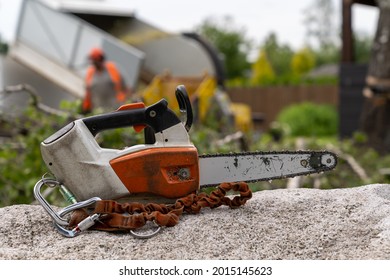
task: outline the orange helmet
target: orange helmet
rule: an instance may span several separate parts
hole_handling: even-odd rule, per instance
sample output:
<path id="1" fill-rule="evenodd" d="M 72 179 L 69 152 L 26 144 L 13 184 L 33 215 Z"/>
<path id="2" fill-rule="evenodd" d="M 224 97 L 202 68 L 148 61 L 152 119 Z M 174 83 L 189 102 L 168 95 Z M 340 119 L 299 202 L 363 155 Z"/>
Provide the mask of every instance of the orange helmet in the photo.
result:
<path id="1" fill-rule="evenodd" d="M 89 59 L 94 60 L 102 60 L 104 57 L 104 53 L 102 49 L 98 48 L 92 48 L 89 54 Z"/>

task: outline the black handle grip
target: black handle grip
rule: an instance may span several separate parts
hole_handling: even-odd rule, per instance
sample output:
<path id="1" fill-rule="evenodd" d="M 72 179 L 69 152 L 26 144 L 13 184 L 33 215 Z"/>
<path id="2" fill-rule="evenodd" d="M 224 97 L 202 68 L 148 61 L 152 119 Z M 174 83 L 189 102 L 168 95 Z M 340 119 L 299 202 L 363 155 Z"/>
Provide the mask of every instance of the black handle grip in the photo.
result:
<path id="1" fill-rule="evenodd" d="M 193 115 L 191 103 L 189 97 L 189 96 L 184 85 L 179 85 L 176 89 L 175 93 L 177 101 L 178 101 L 180 111 L 184 114 L 186 115 L 185 127 L 187 131 L 189 131 L 192 125 L 193 121 Z"/>
<path id="2" fill-rule="evenodd" d="M 138 125 L 148 125 L 153 129 L 155 133 L 160 132 L 181 122 L 180 120 L 173 111 L 168 108 L 168 103 L 164 98 L 158 102 L 145 108 L 133 109 L 113 112 L 89 117 L 82 119 L 82 120 L 89 130 L 94 136 L 98 133 L 105 130 Z"/>

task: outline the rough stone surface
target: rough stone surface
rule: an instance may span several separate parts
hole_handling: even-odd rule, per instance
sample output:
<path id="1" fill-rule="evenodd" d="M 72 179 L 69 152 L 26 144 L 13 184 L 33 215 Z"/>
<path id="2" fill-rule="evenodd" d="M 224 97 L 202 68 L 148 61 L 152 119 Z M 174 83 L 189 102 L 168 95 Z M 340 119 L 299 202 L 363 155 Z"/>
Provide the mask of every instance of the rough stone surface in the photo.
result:
<path id="1" fill-rule="evenodd" d="M 164 228 L 156 237 L 146 240 L 136 239 L 128 234 L 123 234 L 89 231 L 75 238 L 65 238 L 58 234 L 41 206 L 35 205 L 17 205 L 0 208 L 0 259 L 178 259 L 318 259 L 390 259 L 390 185 L 377 184 L 347 189 L 324 190 L 306 189 L 264 191 L 255 193 L 253 198 L 243 207 L 233 210 L 223 207 L 212 210 L 204 210 L 198 215 L 184 215 L 177 226 L 170 228 Z"/>

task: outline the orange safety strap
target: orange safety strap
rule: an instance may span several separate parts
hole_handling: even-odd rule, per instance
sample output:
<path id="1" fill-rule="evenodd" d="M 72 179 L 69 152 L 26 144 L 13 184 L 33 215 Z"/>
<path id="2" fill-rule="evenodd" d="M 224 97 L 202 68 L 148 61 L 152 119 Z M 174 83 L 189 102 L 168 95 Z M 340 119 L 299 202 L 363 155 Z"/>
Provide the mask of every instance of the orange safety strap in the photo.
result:
<path id="1" fill-rule="evenodd" d="M 204 193 L 196 194 L 190 194 L 177 200 L 175 204 L 169 205 L 151 203 L 143 204 L 138 202 L 126 203 L 121 204 L 113 200 L 105 200 L 97 201 L 93 213 L 101 215 L 98 222 L 90 229 L 109 231 L 120 231 L 137 229 L 145 226 L 147 221 L 153 221 L 159 226 L 172 227 L 179 223 L 179 219 L 183 212 L 196 214 L 200 212 L 202 208 L 208 207 L 212 209 L 224 205 L 228 206 L 233 209 L 243 205 L 253 196 L 248 184 L 241 182 L 237 183 L 222 183 L 209 195 Z M 75 226 L 90 215 L 85 208 L 74 211 L 69 222 L 69 226 Z M 231 190 L 241 193 L 239 196 L 234 196 L 232 199 L 226 196 L 227 192 Z"/>

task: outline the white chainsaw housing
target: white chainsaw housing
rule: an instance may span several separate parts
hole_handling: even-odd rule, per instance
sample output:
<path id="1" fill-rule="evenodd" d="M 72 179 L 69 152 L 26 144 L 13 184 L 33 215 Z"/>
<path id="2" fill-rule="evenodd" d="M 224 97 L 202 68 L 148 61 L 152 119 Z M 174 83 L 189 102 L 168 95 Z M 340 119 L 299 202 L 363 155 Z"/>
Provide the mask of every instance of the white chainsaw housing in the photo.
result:
<path id="1" fill-rule="evenodd" d="M 119 150 L 115 149 L 101 148 L 82 120 L 76 120 L 41 143 L 41 151 L 43 159 L 49 169 L 56 179 L 69 189 L 75 196 L 79 200 L 85 200 L 96 196 L 102 199 L 117 199 L 131 195 L 128 190 L 112 168 L 110 164 L 111 160 L 125 155 L 149 149 L 173 147 L 185 147 L 194 148 L 190 140 L 184 125 L 180 123 L 154 135 L 157 141 L 153 144 L 147 144 L 137 145 Z"/>

